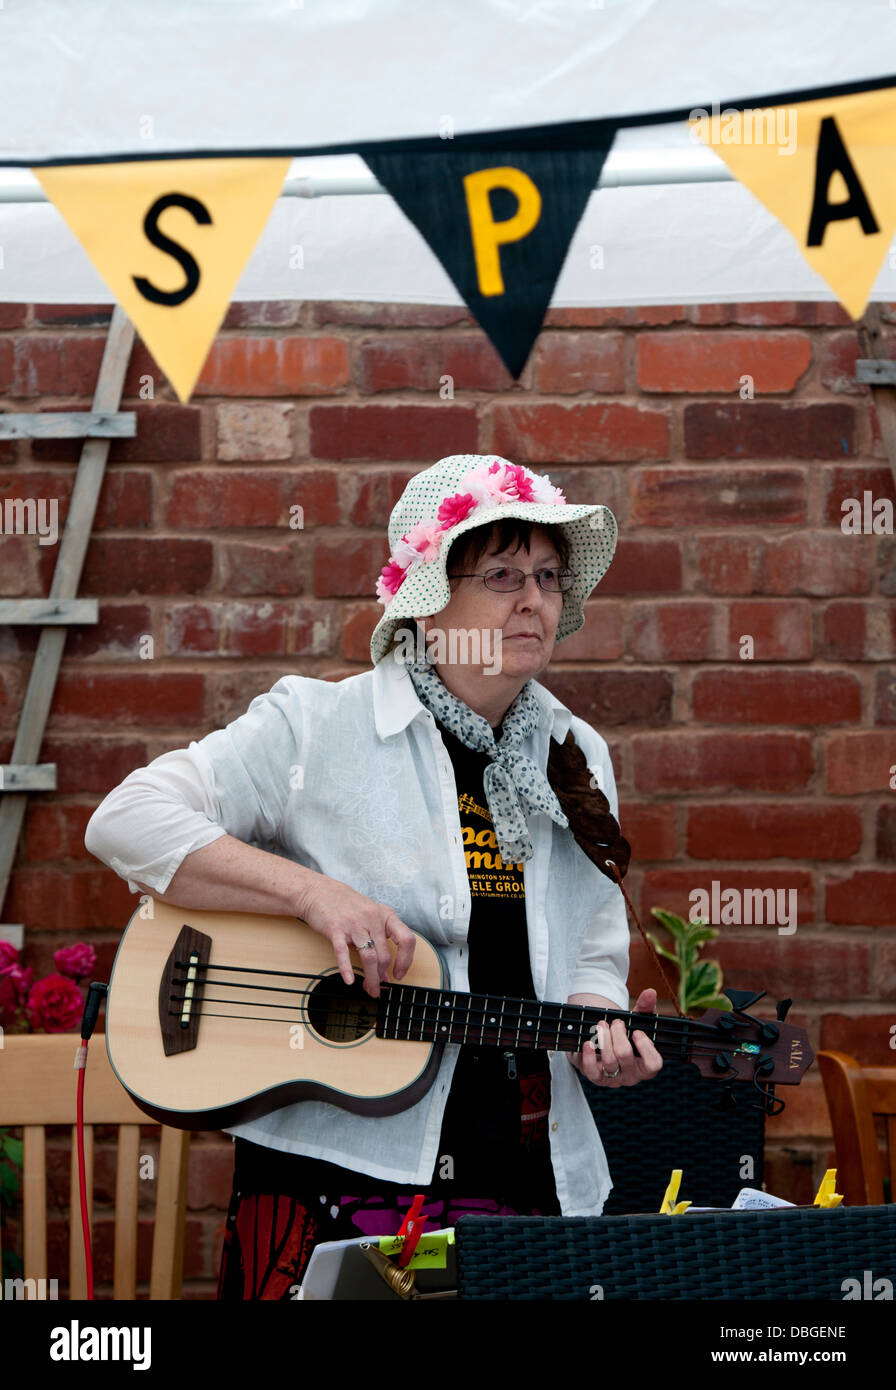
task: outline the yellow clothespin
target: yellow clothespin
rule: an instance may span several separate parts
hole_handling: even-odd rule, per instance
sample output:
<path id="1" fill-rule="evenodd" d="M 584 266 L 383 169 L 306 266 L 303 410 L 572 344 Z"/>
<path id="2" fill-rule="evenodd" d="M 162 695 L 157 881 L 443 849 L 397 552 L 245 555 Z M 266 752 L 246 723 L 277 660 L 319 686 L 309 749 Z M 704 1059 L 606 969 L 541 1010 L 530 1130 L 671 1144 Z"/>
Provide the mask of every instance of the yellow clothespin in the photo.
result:
<path id="1" fill-rule="evenodd" d="M 683 1170 L 673 1170 L 660 1209 L 660 1214 L 683 1214 L 692 1203 L 688 1201 L 682 1202 L 676 1202 L 682 1178 Z"/>
<path id="2" fill-rule="evenodd" d="M 829 1169 L 825 1174 L 814 1200 L 813 1205 L 823 1208 L 834 1208 L 842 1202 L 843 1196 L 835 1192 L 837 1169 Z"/>

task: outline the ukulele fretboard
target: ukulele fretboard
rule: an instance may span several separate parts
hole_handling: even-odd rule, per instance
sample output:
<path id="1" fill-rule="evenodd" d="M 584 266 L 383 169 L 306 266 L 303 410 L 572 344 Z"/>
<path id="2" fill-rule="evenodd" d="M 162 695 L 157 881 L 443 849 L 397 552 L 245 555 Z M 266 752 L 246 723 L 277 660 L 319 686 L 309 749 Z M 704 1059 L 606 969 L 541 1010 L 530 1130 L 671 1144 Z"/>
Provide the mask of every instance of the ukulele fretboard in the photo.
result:
<path id="1" fill-rule="evenodd" d="M 664 1035 L 662 1053 L 686 1056 L 692 1020 L 673 1020 L 653 1014 L 639 1014 L 618 1010 L 481 995 L 397 985 L 383 985 L 375 1024 L 377 1036 L 411 1041 L 448 1042 L 484 1046 L 580 1051 L 585 1041 L 596 1036 L 597 1023 L 622 1019 L 629 1037 L 634 1029 L 642 1031 L 656 1043 L 660 1027 Z M 669 1024 L 678 1036 L 670 1045 Z"/>

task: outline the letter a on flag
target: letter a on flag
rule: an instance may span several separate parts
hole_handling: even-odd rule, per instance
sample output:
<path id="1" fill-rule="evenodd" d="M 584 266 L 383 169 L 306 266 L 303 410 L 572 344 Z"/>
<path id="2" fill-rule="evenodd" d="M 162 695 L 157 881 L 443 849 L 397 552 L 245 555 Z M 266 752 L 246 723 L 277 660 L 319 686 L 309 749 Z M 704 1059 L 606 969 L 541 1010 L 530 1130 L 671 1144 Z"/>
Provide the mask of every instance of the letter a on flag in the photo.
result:
<path id="1" fill-rule="evenodd" d="M 700 137 L 726 162 L 735 178 L 749 189 L 791 232 L 809 265 L 824 279 L 854 319 L 861 318 L 896 227 L 896 181 L 893 177 L 893 142 L 896 131 L 896 91 L 890 88 L 753 110 L 728 109 L 708 120 L 705 116 L 689 122 Z"/>
<path id="2" fill-rule="evenodd" d="M 281 158 L 175 160 L 35 168 L 33 172 L 171 382 L 181 402 L 189 398 L 244 267 L 268 219 L 292 160 Z"/>

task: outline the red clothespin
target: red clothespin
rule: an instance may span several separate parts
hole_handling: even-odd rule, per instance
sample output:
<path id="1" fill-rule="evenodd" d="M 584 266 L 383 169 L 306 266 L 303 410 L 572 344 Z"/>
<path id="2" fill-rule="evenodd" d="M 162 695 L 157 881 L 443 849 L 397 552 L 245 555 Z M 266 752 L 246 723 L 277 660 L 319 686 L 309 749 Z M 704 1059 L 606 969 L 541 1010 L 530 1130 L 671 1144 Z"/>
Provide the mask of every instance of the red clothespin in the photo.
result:
<path id="1" fill-rule="evenodd" d="M 421 1218 L 421 1213 L 425 1198 L 423 1194 L 416 1194 L 408 1211 L 397 1233 L 399 1237 L 404 1237 L 404 1241 L 398 1261 L 398 1268 L 405 1268 L 409 1263 L 422 1235 L 426 1221 L 425 1217 Z"/>

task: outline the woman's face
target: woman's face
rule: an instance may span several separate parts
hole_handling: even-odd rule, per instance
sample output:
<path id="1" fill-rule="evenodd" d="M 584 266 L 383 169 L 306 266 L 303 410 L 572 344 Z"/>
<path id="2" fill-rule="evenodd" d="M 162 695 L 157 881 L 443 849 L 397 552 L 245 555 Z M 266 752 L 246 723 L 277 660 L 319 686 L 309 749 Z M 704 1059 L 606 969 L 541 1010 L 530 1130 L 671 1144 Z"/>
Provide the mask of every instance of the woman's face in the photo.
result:
<path id="1" fill-rule="evenodd" d="M 450 638 L 451 630 L 478 631 L 482 633 L 481 652 L 485 659 L 470 662 L 469 669 L 473 674 L 486 669 L 489 674 L 519 679 L 521 685 L 546 667 L 552 655 L 563 602 L 563 594 L 542 591 L 531 572 L 560 565 L 559 558 L 548 533 L 536 525 L 531 532 L 531 549 L 502 550 L 492 541 L 476 563 L 464 566 L 464 572 L 481 576 L 490 570 L 505 566 L 525 571 L 528 575 L 522 589 L 507 594 L 488 589 L 480 576 L 453 579 L 451 600 L 439 613 L 420 620 L 428 635 L 440 630 L 445 634 L 447 663 L 452 665 Z M 458 573 L 457 567 L 449 558 L 449 575 Z M 456 651 L 463 652 L 463 645 L 458 642 Z"/>

